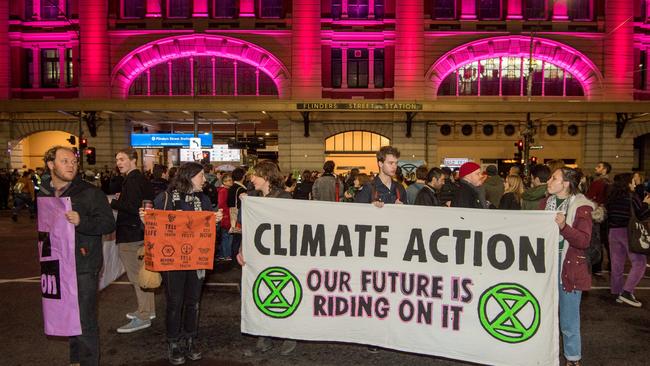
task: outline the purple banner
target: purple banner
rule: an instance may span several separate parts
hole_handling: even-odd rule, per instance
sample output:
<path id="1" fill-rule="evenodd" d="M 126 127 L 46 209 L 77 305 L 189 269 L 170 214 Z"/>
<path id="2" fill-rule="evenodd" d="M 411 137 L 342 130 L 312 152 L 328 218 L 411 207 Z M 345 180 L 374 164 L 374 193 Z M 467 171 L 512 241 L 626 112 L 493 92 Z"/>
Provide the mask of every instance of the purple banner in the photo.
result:
<path id="1" fill-rule="evenodd" d="M 41 284 L 43 308 L 44 328 L 45 334 L 55 336 L 75 336 L 81 334 L 81 330 L 77 291 L 75 252 L 75 236 L 74 225 L 68 222 L 65 217 L 65 213 L 72 210 L 70 198 L 40 197 L 37 200 L 38 209 L 39 253 L 41 268 Z"/>

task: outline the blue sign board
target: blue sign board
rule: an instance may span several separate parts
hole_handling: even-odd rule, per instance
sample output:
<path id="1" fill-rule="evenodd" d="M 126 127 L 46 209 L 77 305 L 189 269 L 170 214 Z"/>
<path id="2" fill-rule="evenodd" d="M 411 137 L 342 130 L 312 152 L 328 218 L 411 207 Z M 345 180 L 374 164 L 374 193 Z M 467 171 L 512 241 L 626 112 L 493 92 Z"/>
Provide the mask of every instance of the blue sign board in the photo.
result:
<path id="1" fill-rule="evenodd" d="M 135 148 L 149 148 L 172 147 L 182 147 L 186 148 L 190 147 L 190 138 L 194 138 L 194 135 L 190 133 L 172 134 L 168 133 L 164 134 L 149 134 L 131 133 L 131 146 Z M 208 133 L 203 133 L 198 135 L 201 140 L 202 147 L 212 148 L 213 143 L 212 134 Z"/>

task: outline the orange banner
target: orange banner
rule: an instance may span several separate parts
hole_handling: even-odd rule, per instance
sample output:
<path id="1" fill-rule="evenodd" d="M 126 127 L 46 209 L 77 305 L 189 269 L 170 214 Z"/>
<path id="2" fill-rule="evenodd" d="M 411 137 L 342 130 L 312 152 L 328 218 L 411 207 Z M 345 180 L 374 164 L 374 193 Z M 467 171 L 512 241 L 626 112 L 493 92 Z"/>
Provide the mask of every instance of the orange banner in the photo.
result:
<path id="1" fill-rule="evenodd" d="M 152 271 L 212 269 L 214 256 L 216 231 L 215 214 L 209 211 L 180 211 L 146 210 L 145 217 L 145 268 Z"/>

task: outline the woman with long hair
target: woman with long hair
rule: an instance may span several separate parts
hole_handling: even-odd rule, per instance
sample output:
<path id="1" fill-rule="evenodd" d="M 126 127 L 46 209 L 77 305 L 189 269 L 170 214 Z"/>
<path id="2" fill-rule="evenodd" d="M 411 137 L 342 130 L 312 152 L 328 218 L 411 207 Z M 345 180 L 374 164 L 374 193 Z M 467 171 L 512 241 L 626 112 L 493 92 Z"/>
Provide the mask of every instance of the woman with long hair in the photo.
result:
<path id="1" fill-rule="evenodd" d="M 522 195 L 524 191 L 524 186 L 522 178 L 518 175 L 508 175 L 504 181 L 504 193 L 500 200 L 498 208 L 508 210 L 521 210 L 521 201 Z"/>
<path id="2" fill-rule="evenodd" d="M 184 364 L 186 357 L 191 360 L 198 360 L 203 357 L 196 343 L 198 333 L 199 305 L 203 283 L 205 276 L 205 270 L 178 270 L 161 272 L 165 289 L 166 303 L 166 326 L 168 345 L 168 360 L 173 365 Z M 159 194 L 154 200 L 154 208 L 159 210 L 206 211 L 213 211 L 210 199 L 202 190 L 205 180 L 203 165 L 193 162 L 183 164 L 179 169 L 176 176 L 166 191 Z M 223 215 L 221 210 L 215 213 L 217 222 L 221 221 Z M 144 210 L 140 209 L 140 216 L 144 221 Z"/>
<path id="3" fill-rule="evenodd" d="M 286 198 L 291 199 L 292 195 L 283 189 L 284 179 L 276 163 L 269 160 L 262 160 L 254 166 L 251 181 L 254 186 L 255 190 L 260 192 L 260 197 L 281 198 Z M 259 337 L 255 348 L 261 352 L 265 352 L 271 349 L 274 345 L 269 337 Z M 283 355 L 287 355 L 293 352 L 297 344 L 295 340 L 284 339 L 282 343 L 280 353 Z M 244 259 L 240 247 L 237 259 L 240 265 L 245 265 Z"/>
<path id="4" fill-rule="evenodd" d="M 628 226 L 632 208 L 638 219 L 642 220 L 650 217 L 650 196 L 646 194 L 642 202 L 635 192 L 635 184 L 631 173 L 616 174 L 608 196 L 606 207 L 608 217 L 610 262 L 611 262 L 610 290 L 613 295 L 617 296 L 616 301 L 620 303 L 624 303 L 634 307 L 641 307 L 642 303 L 635 298 L 634 290 L 643 277 L 645 272 L 647 259 L 646 255 L 630 252 L 628 244 Z M 626 258 L 630 258 L 631 268 L 626 280 L 623 274 Z"/>
<path id="5" fill-rule="evenodd" d="M 581 178 L 581 174 L 574 169 L 564 167 L 555 170 L 547 184 L 548 197 L 541 201 L 540 207 L 550 211 L 559 211 L 556 215 L 555 221 L 559 229 L 559 268 L 560 272 L 559 283 L 559 304 L 560 326 L 562 337 L 564 354 L 567 366 L 581 366 L 580 304 L 582 292 L 591 289 L 591 278 L 585 253 L 590 244 L 592 227 L 592 220 L 591 213 L 594 208 L 594 204 L 578 191 Z"/>

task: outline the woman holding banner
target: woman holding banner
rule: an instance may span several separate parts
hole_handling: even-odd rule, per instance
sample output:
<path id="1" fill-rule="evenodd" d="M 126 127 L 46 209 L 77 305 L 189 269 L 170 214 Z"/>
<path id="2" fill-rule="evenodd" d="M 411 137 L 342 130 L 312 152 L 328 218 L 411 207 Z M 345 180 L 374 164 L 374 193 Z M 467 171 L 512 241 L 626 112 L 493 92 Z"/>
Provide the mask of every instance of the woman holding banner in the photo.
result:
<path id="1" fill-rule="evenodd" d="M 590 244 L 592 225 L 591 213 L 595 205 L 578 191 L 581 174 L 574 169 L 564 167 L 556 170 L 548 181 L 547 186 L 548 197 L 540 202 L 540 207 L 550 211 L 558 211 L 555 220 L 558 225 L 560 234 L 559 251 L 559 268 L 560 272 L 559 285 L 559 303 L 560 329 L 562 334 L 564 355 L 567 361 L 566 366 L 581 366 L 580 305 L 582 292 L 591 289 L 591 278 L 585 253 Z"/>
<path id="2" fill-rule="evenodd" d="M 269 160 L 262 160 L 253 167 L 254 172 L 250 180 L 254 186 L 255 190 L 260 192 L 262 197 L 281 198 L 285 198 L 292 199 L 292 194 L 284 190 L 284 179 L 276 163 Z M 261 352 L 265 352 L 271 349 L 273 346 L 271 339 L 267 337 L 259 337 L 256 345 L 256 349 Z M 280 353 L 283 355 L 287 355 L 293 352 L 297 344 L 296 340 L 290 340 L 286 339 L 282 342 Z M 244 265 L 241 246 L 237 258 L 240 265 Z"/>
<path id="3" fill-rule="evenodd" d="M 202 357 L 201 352 L 197 349 L 196 340 L 198 329 L 199 305 L 203 282 L 205 275 L 205 270 L 179 270 L 161 272 L 165 288 L 166 302 L 166 321 L 167 337 L 169 345 L 168 352 L 169 362 L 173 365 L 184 364 L 186 357 L 192 360 L 198 360 Z M 179 169 L 177 175 L 166 191 L 159 194 L 154 200 L 154 208 L 162 210 L 205 211 L 212 211 L 210 198 L 201 191 L 205 182 L 204 169 L 199 163 L 191 162 L 182 165 Z M 222 211 L 215 212 L 217 222 L 221 220 L 223 216 Z M 140 217 L 144 220 L 144 209 L 140 209 Z M 185 345 L 181 344 L 185 340 Z"/>

